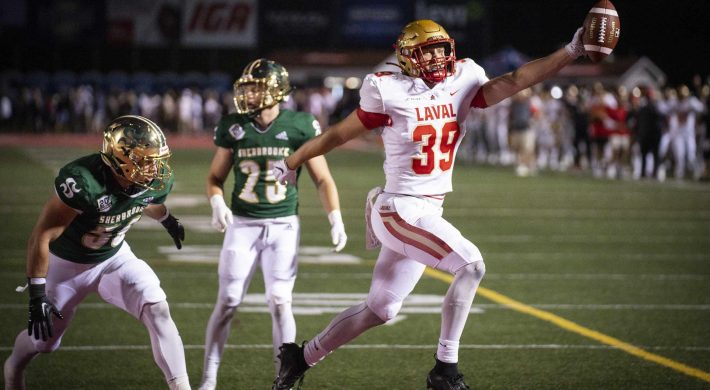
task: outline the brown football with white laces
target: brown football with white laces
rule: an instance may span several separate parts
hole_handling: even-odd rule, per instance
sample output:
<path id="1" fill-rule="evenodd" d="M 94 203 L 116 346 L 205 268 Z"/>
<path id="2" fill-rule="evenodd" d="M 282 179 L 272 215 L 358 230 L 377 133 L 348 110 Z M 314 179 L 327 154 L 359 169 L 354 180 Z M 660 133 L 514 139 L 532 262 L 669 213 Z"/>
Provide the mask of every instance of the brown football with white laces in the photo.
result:
<path id="1" fill-rule="evenodd" d="M 584 22 L 585 31 L 582 40 L 587 55 L 593 62 L 597 62 L 601 61 L 611 54 L 619 40 L 620 34 L 620 19 L 615 7 L 609 0 L 599 0 L 590 10 L 587 15 Z"/>

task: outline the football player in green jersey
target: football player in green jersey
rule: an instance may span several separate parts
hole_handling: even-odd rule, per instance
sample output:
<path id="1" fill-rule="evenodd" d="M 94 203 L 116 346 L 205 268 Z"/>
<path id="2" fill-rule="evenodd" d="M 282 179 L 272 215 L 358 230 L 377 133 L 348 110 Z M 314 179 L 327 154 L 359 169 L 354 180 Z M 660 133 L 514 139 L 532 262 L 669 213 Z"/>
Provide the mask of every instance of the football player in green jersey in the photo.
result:
<path id="1" fill-rule="evenodd" d="M 136 257 L 124 239 L 126 232 L 145 214 L 163 224 L 179 249 L 184 238 L 184 228 L 163 204 L 173 185 L 173 176 L 168 161 L 170 153 L 165 137 L 158 125 L 145 118 L 137 116 L 122 116 L 112 121 L 104 131 L 102 152 L 82 157 L 62 167 L 54 181 L 55 192 L 46 203 L 29 238 L 27 257 L 27 272 L 30 296 L 28 329 L 17 335 L 12 353 L 4 364 L 5 389 L 25 389 L 24 370 L 31 360 L 39 354 L 56 350 L 79 305 L 89 293 L 96 293 L 105 301 L 127 312 L 143 323 L 149 331 L 155 361 L 163 372 L 170 389 L 189 389 L 182 339 L 171 317 L 165 294 L 156 275 L 146 262 Z"/>
<path id="2" fill-rule="evenodd" d="M 273 163 L 289 155 L 307 141 L 320 133 L 320 127 L 315 117 L 311 114 L 280 109 L 279 104 L 291 91 L 287 70 L 278 63 L 264 59 L 257 59 L 246 66 L 241 76 L 234 84 L 234 101 L 238 112 L 224 116 L 215 131 L 216 150 L 207 179 L 207 194 L 213 210 L 212 225 L 225 235 L 218 268 L 219 280 L 218 298 L 207 327 L 204 367 L 200 389 L 215 389 L 217 373 L 225 344 L 229 334 L 231 321 L 246 292 L 258 262 L 263 272 L 268 306 L 272 317 L 272 332 L 276 370 L 279 362 L 275 355 L 282 343 L 295 340 L 296 328 L 291 303 L 297 268 L 296 258 L 300 235 L 298 212 L 298 192 L 295 186 L 285 186 L 275 181 L 271 171 Z M 340 211 L 337 190 L 325 159 L 321 155 L 305 163 L 317 190 L 331 225 L 331 237 L 335 252 L 342 250 L 347 240 Z M 229 209 L 224 200 L 224 183 L 231 169 L 236 177 Z"/>

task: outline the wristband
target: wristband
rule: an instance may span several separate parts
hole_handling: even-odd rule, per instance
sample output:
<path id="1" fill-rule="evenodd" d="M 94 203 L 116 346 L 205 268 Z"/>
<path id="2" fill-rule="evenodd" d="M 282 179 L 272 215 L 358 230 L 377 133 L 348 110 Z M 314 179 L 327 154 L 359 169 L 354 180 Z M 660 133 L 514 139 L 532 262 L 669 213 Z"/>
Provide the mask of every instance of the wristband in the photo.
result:
<path id="1" fill-rule="evenodd" d="M 31 283 L 33 279 L 34 280 L 40 279 L 44 280 L 44 278 L 27 278 L 30 280 L 29 289 L 29 294 L 31 299 L 42 297 L 46 295 L 45 288 L 46 283 L 38 284 Z"/>
<path id="2" fill-rule="evenodd" d="M 166 206 L 166 212 L 164 216 L 158 219 L 156 220 L 161 223 L 165 221 L 170 215 L 170 213 Z"/>
<path id="3" fill-rule="evenodd" d="M 216 208 L 222 205 L 226 207 L 226 204 L 224 199 L 222 195 L 218 194 L 214 194 L 216 195 L 211 196 L 209 200 L 210 204 L 212 208 Z"/>
<path id="4" fill-rule="evenodd" d="M 328 219 L 331 225 L 332 226 L 336 224 L 337 223 L 343 224 L 342 216 L 340 210 L 337 209 L 332 211 L 328 214 Z"/>

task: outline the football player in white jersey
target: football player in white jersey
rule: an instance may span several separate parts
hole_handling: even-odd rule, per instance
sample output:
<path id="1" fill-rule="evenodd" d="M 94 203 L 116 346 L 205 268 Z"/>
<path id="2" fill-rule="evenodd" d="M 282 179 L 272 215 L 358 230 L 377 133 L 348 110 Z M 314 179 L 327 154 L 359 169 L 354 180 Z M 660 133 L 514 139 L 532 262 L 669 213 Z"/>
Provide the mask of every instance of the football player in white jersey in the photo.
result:
<path id="1" fill-rule="evenodd" d="M 515 71 L 490 80 L 480 66 L 470 59 L 456 59 L 454 41 L 440 25 L 430 20 L 417 20 L 405 26 L 394 45 L 401 73 L 377 73 L 366 76 L 360 91 L 360 107 L 346 118 L 304 145 L 289 157 L 274 164 L 274 174 L 280 182 L 295 183 L 295 169 L 312 157 L 323 154 L 351 139 L 372 130 L 380 131 L 385 149 L 385 186 L 372 205 L 369 217 L 370 227 L 382 247 L 375 266 L 370 290 L 365 301 L 338 314 L 324 330 L 302 346 L 284 343 L 281 348 L 281 368 L 273 389 L 290 389 L 305 372 L 331 352 L 372 327 L 383 324 L 396 316 L 405 298 L 414 289 L 426 266 L 452 273 L 454 277 L 443 302 L 441 327 L 434 367 L 426 378 L 427 387 L 435 389 L 469 389 L 457 367 L 459 341 L 477 288 L 486 270 L 479 249 L 441 216 L 445 194 L 452 191 L 451 177 L 456 152 L 464 132 L 462 124 L 471 108 L 484 108 L 495 104 L 551 76 L 585 53 L 581 40 L 583 29 L 578 29 L 569 44 L 545 57 L 525 64 Z M 368 195 L 373 196 L 380 191 L 374 190 Z"/>

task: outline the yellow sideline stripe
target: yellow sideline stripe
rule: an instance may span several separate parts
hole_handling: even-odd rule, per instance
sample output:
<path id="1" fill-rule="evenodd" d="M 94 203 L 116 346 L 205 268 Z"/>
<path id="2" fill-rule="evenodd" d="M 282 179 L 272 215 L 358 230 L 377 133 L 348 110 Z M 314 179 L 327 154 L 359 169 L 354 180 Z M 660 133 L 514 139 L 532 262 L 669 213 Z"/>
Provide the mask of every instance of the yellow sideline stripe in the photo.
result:
<path id="1" fill-rule="evenodd" d="M 630 354 L 655 363 L 662 365 L 690 376 L 698 378 L 710 383 L 710 373 L 701 370 L 644 350 L 633 345 L 615 338 L 585 327 L 546 311 L 540 310 L 515 300 L 506 296 L 484 287 L 479 287 L 476 293 L 494 302 L 507 306 L 512 309 L 552 323 L 564 329 L 622 350 Z M 450 274 L 426 267 L 425 274 L 436 279 L 449 283 L 453 282 L 453 278 Z"/>

